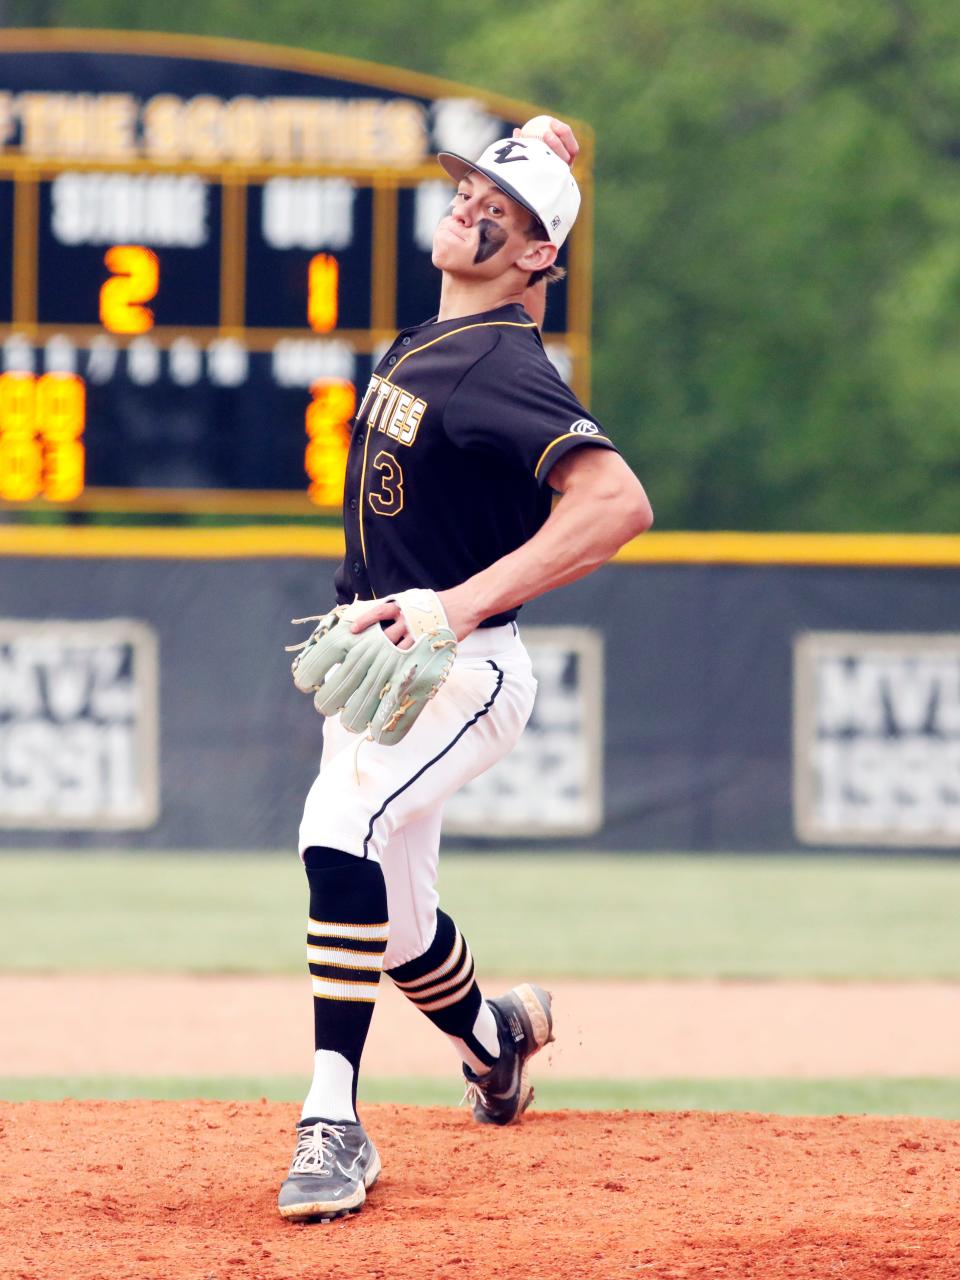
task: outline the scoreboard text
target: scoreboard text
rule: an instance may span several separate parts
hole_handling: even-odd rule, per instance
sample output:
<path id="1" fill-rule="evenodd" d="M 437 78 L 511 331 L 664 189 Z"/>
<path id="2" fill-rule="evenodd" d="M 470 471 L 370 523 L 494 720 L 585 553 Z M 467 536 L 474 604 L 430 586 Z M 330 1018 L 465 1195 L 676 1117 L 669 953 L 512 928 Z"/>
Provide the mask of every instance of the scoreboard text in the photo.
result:
<path id="1" fill-rule="evenodd" d="M 7 31 L 0 33 L 0 503 L 9 511 L 30 503 L 140 510 L 147 499 L 188 511 L 200 492 L 279 511 L 338 505 L 356 395 L 397 329 L 426 320 L 437 311 L 439 279 L 430 259 L 433 229 L 449 203 L 452 189 L 432 157 L 441 148 L 474 154 L 537 110 L 387 68 L 237 42 L 99 32 Z M 569 248 L 568 279 L 551 290 L 544 340 L 550 357 L 582 397 L 588 390 L 589 241 L 586 234 Z M 577 172 L 586 203 L 591 198 L 586 145 Z"/>

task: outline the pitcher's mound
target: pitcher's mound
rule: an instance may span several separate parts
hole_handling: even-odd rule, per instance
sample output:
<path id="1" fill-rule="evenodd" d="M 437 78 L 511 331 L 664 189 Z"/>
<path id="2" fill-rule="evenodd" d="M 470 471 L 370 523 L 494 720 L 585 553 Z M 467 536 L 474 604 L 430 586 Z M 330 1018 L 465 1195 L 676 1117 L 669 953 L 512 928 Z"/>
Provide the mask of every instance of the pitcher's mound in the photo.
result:
<path id="1" fill-rule="evenodd" d="M 198 1280 L 572 1280 L 638 1276 L 658 1280 L 802 1280 L 843 1275 L 844 1280 L 956 1280 L 960 1272 L 960 1123 L 933 1120 L 857 1118 L 808 1119 L 703 1113 L 529 1113 L 522 1126 L 504 1130 L 475 1126 L 466 1111 L 370 1105 L 362 1117 L 383 1158 L 384 1172 L 361 1214 L 326 1225 L 290 1225 L 277 1216 L 274 1197 L 291 1155 L 297 1108 L 287 1104 L 194 1102 L 75 1102 L 0 1104 L 0 1275 L 11 1280 Z"/>

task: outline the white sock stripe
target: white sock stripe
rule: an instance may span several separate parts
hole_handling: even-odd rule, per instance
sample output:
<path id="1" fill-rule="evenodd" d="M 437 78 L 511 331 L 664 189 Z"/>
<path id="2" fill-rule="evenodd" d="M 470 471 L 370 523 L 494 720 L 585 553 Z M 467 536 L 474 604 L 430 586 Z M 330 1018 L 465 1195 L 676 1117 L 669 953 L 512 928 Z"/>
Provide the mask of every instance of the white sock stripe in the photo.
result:
<path id="1" fill-rule="evenodd" d="M 307 956 L 308 962 L 323 964 L 355 969 L 382 970 L 383 953 L 359 952 L 307 945 Z"/>
<path id="2" fill-rule="evenodd" d="M 313 976 L 312 980 L 313 994 L 315 998 L 322 998 L 345 1001 L 364 1002 L 375 1002 L 379 983 L 349 982 Z"/>
<path id="3" fill-rule="evenodd" d="M 397 986 L 406 993 L 414 995 L 420 987 L 428 987 L 433 981 L 446 975 L 458 964 L 462 951 L 466 945 L 463 936 L 458 929 L 453 946 L 447 958 L 434 970 L 417 978 L 401 982 L 395 982 Z"/>
<path id="4" fill-rule="evenodd" d="M 473 962 L 469 947 L 466 947 L 466 953 L 462 963 L 454 975 L 421 991 L 411 992 L 404 992 L 409 999 L 422 1009 L 427 1007 L 421 1003 L 425 999 L 430 999 L 463 983 L 473 977 Z"/>
<path id="5" fill-rule="evenodd" d="M 351 924 L 339 922 L 321 921 L 308 918 L 308 934 L 318 936 L 350 939 L 358 941 L 388 941 L 389 923 L 375 924 Z"/>
<path id="6" fill-rule="evenodd" d="M 426 1003 L 417 1003 L 417 1008 L 422 1012 L 427 1013 L 444 1009 L 456 1003 L 464 997 L 464 990 L 457 990 L 439 999 Z"/>

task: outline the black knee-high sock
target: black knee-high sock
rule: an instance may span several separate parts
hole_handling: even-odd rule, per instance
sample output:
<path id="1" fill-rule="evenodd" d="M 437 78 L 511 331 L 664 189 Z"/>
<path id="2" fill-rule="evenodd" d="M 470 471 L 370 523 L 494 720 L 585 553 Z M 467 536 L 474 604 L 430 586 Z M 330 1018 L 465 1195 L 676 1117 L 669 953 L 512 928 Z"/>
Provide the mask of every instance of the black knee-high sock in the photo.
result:
<path id="1" fill-rule="evenodd" d="M 496 1055 L 477 1039 L 474 1031 L 482 1000 L 481 993 L 474 976 L 474 964 L 468 944 L 451 917 L 438 909 L 436 934 L 430 946 L 422 956 L 387 971 L 388 975 L 402 992 L 442 1031 L 461 1040 L 480 1063 L 490 1066 L 496 1061 Z"/>
<path id="2" fill-rule="evenodd" d="M 340 1053 L 353 1067 L 353 1098 L 356 1102 L 356 1083 L 361 1055 L 369 1028 L 388 936 L 387 892 L 380 864 L 329 848 L 310 847 L 303 856 L 310 892 L 310 914 L 307 944 L 309 969 L 312 976 L 315 1049 Z"/>

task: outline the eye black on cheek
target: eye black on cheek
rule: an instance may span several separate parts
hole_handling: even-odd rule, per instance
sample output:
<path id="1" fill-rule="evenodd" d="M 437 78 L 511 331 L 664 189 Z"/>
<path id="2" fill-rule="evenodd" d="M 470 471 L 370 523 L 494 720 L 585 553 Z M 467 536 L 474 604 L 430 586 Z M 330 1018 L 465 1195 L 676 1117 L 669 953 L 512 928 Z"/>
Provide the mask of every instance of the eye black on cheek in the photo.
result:
<path id="1" fill-rule="evenodd" d="M 480 264 L 488 260 L 501 249 L 506 242 L 508 237 L 507 231 L 491 220 L 485 218 L 478 221 L 478 245 L 474 260 L 474 264 Z"/>

